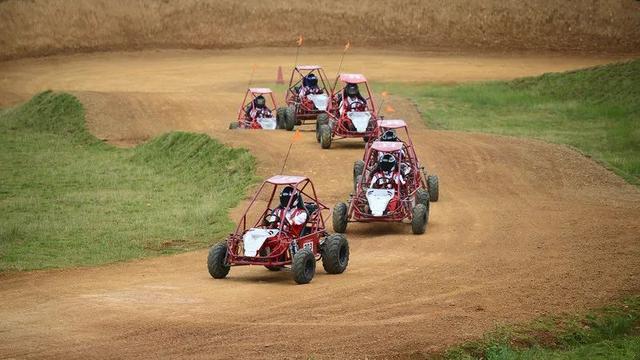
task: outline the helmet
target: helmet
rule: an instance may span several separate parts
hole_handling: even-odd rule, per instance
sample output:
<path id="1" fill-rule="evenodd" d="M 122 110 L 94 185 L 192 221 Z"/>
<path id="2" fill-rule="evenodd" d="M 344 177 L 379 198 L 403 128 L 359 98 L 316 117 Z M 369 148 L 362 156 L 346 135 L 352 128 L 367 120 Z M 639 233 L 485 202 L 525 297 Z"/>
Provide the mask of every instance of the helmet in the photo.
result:
<path id="1" fill-rule="evenodd" d="M 385 141 L 394 142 L 399 140 L 394 130 L 388 130 L 384 132 L 380 139 L 381 141 Z"/>
<path id="2" fill-rule="evenodd" d="M 318 80 L 315 74 L 311 73 L 305 77 L 306 83 L 305 85 L 309 87 L 316 87 L 318 83 Z"/>
<path id="3" fill-rule="evenodd" d="M 345 93 L 349 96 L 355 96 L 359 95 L 359 89 L 357 84 L 353 83 L 348 83 L 345 88 Z"/>
<path id="4" fill-rule="evenodd" d="M 379 161 L 379 168 L 383 171 L 388 172 L 394 169 L 396 165 L 396 160 L 394 156 L 390 154 L 384 154 Z"/>
<path id="5" fill-rule="evenodd" d="M 264 96 L 260 95 L 258 95 L 253 101 L 255 107 L 260 108 L 264 108 L 266 103 Z"/>
<path id="6" fill-rule="evenodd" d="M 284 187 L 280 194 L 280 206 L 284 208 L 286 208 L 289 204 L 289 202 L 292 196 L 294 196 L 295 190 L 292 186 L 288 186 Z M 292 207 L 296 205 L 297 202 L 295 198 L 291 205 Z"/>

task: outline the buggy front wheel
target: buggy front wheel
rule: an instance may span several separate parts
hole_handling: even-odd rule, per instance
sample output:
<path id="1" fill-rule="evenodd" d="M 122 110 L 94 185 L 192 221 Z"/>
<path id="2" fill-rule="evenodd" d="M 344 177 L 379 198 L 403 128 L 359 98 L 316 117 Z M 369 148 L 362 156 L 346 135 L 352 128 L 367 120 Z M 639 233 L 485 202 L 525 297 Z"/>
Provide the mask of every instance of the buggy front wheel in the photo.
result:
<path id="1" fill-rule="evenodd" d="M 285 124 L 286 108 L 284 107 L 278 107 L 276 111 L 277 130 L 278 129 L 283 129 L 285 128 Z"/>
<path id="2" fill-rule="evenodd" d="M 342 203 L 337 203 L 334 207 L 332 216 L 333 228 L 335 232 L 340 233 L 344 233 L 346 230 L 348 222 L 347 215 L 348 209 L 347 204 L 340 202 Z"/>
<path id="3" fill-rule="evenodd" d="M 319 126 L 319 130 L 320 144 L 323 149 L 327 149 L 331 147 L 332 137 L 332 132 L 331 127 L 327 124 Z"/>
<path id="4" fill-rule="evenodd" d="M 411 220 L 413 234 L 423 234 L 426 230 L 429 214 L 429 209 L 423 204 L 417 204 L 412 210 L 412 222 Z"/>
<path id="5" fill-rule="evenodd" d="M 428 188 L 430 200 L 434 202 L 437 202 L 439 197 L 439 180 L 437 175 L 429 175 L 427 178 Z"/>
<path id="6" fill-rule="evenodd" d="M 326 113 L 322 113 L 317 116 L 316 125 L 316 139 L 319 144 L 321 140 L 321 139 L 319 130 L 321 125 L 328 125 L 329 123 L 328 115 Z"/>
<path id="7" fill-rule="evenodd" d="M 296 110 L 295 105 L 290 105 L 286 108 L 285 112 L 284 121 L 284 128 L 289 131 L 291 131 L 294 129 L 296 122 Z"/>
<path id="8" fill-rule="evenodd" d="M 326 237 L 322 250 L 322 261 L 323 267 L 328 274 L 339 274 L 344 272 L 348 266 L 349 256 L 349 247 L 348 242 L 345 236 L 341 234 L 334 234 Z"/>
<path id="9" fill-rule="evenodd" d="M 306 284 L 310 282 L 313 278 L 315 274 L 316 262 L 315 256 L 311 251 L 307 249 L 303 249 L 294 254 L 292 265 L 292 269 L 294 281 L 299 284 Z"/>
<path id="10" fill-rule="evenodd" d="M 416 190 L 416 199 L 415 203 L 418 204 L 422 204 L 426 206 L 424 207 L 429 207 L 430 200 L 430 196 L 427 190 L 420 188 Z"/>
<path id="11" fill-rule="evenodd" d="M 217 279 L 221 279 L 226 277 L 230 270 L 230 266 L 226 264 L 227 246 L 226 242 L 221 242 L 211 247 L 208 256 L 207 263 L 209 272 L 212 277 Z"/>

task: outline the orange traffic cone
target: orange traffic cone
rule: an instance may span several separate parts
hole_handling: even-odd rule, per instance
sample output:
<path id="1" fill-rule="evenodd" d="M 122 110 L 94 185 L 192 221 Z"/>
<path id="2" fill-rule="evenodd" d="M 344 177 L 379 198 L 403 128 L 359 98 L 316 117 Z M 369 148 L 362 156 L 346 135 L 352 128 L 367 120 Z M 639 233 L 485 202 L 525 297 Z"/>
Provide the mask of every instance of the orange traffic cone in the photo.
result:
<path id="1" fill-rule="evenodd" d="M 277 75 L 276 84 L 284 84 L 284 82 L 282 68 L 280 65 L 278 68 Z"/>

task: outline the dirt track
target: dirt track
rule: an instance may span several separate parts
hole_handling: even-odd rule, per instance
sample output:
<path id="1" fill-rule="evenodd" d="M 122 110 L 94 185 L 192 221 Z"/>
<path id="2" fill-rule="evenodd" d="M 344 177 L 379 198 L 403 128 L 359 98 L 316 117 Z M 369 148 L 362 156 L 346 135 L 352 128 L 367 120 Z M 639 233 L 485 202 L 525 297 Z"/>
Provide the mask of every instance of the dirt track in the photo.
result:
<path id="1" fill-rule="evenodd" d="M 205 269 L 206 251 L 92 268 L 5 275 L 0 278 L 0 355 L 4 357 L 94 358 L 117 357 L 271 358 L 316 356 L 321 358 L 408 357 L 480 335 L 496 323 L 524 321 L 541 314 L 583 309 L 640 290 L 640 192 L 590 160 L 564 147 L 512 138 L 426 129 L 411 104 L 394 97 L 393 106 L 410 124 L 418 154 L 441 179 L 441 200 L 433 205 L 428 232 L 422 236 L 412 236 L 409 226 L 353 225 L 348 230 L 352 256 L 347 273 L 333 277 L 320 272 L 309 286 L 294 286 L 289 273 L 273 273 L 260 268 L 234 268 L 227 280 L 212 280 Z M 170 129 L 202 130 L 230 144 L 248 147 L 258 158 L 261 176 L 275 172 L 292 133 L 234 132 L 224 130 L 236 109 L 250 63 L 247 51 L 207 52 L 173 51 L 83 55 L 2 63 L 0 95 L 7 103 L 47 88 L 75 92 L 86 105 L 89 127 L 100 137 L 119 143 L 134 143 Z M 372 79 L 460 81 L 523 76 L 608 62 L 612 58 L 514 57 L 429 54 L 413 55 L 364 51 L 349 58 L 346 69 L 366 72 Z M 352 162 L 362 154 L 361 141 L 337 143 L 331 150 L 321 151 L 311 133 L 306 133 L 293 152 L 287 172 L 311 175 L 324 201 L 331 204 L 348 196 Z M 287 66 L 291 56 L 279 55 L 277 50 L 263 50 L 264 61 L 257 71 L 257 81 L 271 81 L 277 65 Z M 318 63 L 333 64 L 336 56 L 310 55 Z"/>

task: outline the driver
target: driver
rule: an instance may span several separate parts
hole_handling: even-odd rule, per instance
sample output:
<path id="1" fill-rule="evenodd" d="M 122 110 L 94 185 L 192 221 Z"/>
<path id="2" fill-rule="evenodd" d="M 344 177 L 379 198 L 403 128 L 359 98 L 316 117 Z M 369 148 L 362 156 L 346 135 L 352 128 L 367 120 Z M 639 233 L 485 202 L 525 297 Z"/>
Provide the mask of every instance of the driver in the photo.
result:
<path id="1" fill-rule="evenodd" d="M 405 185 L 405 181 L 400 172 L 396 170 L 397 168 L 397 162 L 395 157 L 391 154 L 384 154 L 379 158 L 377 169 L 373 174 L 370 184 L 371 188 L 379 189 L 383 188 L 392 189 L 396 187 L 395 185 Z"/>
<path id="2" fill-rule="evenodd" d="M 302 101 L 307 95 L 314 94 L 322 94 L 323 90 L 318 86 L 318 80 L 315 74 L 311 73 L 304 77 L 302 82 L 303 84 L 299 91 L 299 96 Z"/>
<path id="3" fill-rule="evenodd" d="M 247 118 L 251 120 L 259 118 L 272 118 L 272 113 L 270 109 L 266 107 L 266 101 L 263 95 L 259 95 L 254 98 L 252 102 L 248 104 L 245 110 L 245 115 L 246 113 Z"/>
<path id="4" fill-rule="evenodd" d="M 395 157 L 390 154 L 385 154 L 380 159 L 378 163 L 378 169 L 373 174 L 370 184 L 370 188 L 377 189 L 396 189 L 400 185 L 405 185 L 405 181 L 400 172 L 396 171 L 397 167 L 397 163 Z M 395 191 L 393 197 L 389 202 L 387 206 L 387 210 L 392 212 L 396 210 L 400 202 L 400 196 L 399 191 Z"/>
<path id="5" fill-rule="evenodd" d="M 280 205 L 273 210 L 272 215 L 275 215 L 283 224 L 283 230 L 289 231 L 293 236 L 299 236 L 303 228 L 307 221 L 308 215 L 304 207 L 304 204 L 301 198 L 300 194 L 298 194 L 292 186 L 285 186 L 280 194 Z M 280 228 L 280 223 L 273 224 L 273 227 Z M 293 196 L 293 201 L 290 203 Z"/>
<path id="6" fill-rule="evenodd" d="M 398 142 L 400 141 L 395 131 L 396 130 L 388 130 L 384 132 L 380 138 L 380 141 L 391 142 Z"/>
<path id="7" fill-rule="evenodd" d="M 360 94 L 358 85 L 354 83 L 347 83 L 344 89 L 344 94 L 340 100 L 340 104 L 339 106 L 341 115 L 346 112 L 353 111 L 367 111 L 367 105 L 366 101 L 362 95 Z"/>
<path id="8" fill-rule="evenodd" d="M 380 141 L 387 142 L 401 142 L 396 133 L 395 130 L 391 129 L 384 132 L 380 138 Z M 411 170 L 411 168 L 407 162 L 406 154 L 404 148 L 400 150 L 401 161 L 400 164 L 401 173 L 406 176 Z M 380 153 L 380 159 L 383 155 L 383 153 Z"/>

